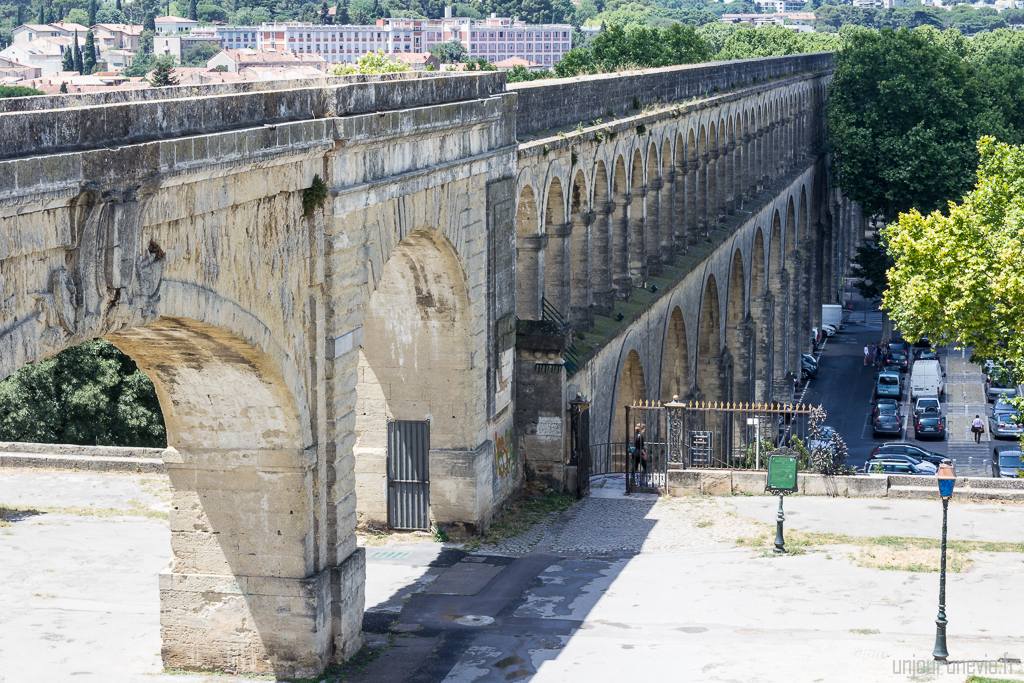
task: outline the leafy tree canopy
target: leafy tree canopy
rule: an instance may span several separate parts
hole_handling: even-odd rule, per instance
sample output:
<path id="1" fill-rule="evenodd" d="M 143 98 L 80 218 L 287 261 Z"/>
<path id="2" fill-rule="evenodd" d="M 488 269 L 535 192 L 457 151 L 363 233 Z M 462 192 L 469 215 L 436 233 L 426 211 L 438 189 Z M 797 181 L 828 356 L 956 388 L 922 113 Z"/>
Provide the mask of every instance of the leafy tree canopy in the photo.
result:
<path id="1" fill-rule="evenodd" d="M 403 62 L 390 60 L 382 51 L 363 54 L 355 63 L 339 63 L 329 72 L 335 75 L 364 74 L 376 74 L 408 71 L 409 66 Z"/>
<path id="2" fill-rule="evenodd" d="M 868 212 L 879 212 L 891 218 L 914 207 L 929 212 L 944 204 L 948 198 L 960 196 L 970 187 L 977 158 L 973 142 L 976 130 L 974 114 L 982 104 L 966 63 L 925 31 L 882 29 L 879 33 L 863 31 L 853 34 L 836 57 L 836 66 L 829 88 L 826 116 L 832 148 L 833 173 L 839 188 Z"/>
<path id="3" fill-rule="evenodd" d="M 0 86 L 0 99 L 14 97 L 19 97 L 39 95 L 44 95 L 44 92 L 36 89 L 22 86 Z"/>
<path id="4" fill-rule="evenodd" d="M 147 376 L 138 369 L 133 361 L 105 340 L 94 340 L 66 350 L 54 357 L 23 368 L 0 384 L 0 441 L 158 447 L 166 446 L 164 423 L 153 385 Z"/>
<path id="5" fill-rule="evenodd" d="M 469 57 L 468 52 L 463 44 L 459 41 L 450 41 L 436 45 L 430 49 L 430 53 L 436 57 L 442 63 L 448 64 L 457 62 L 462 63 L 467 61 Z"/>
<path id="6" fill-rule="evenodd" d="M 1024 148 L 983 137 L 977 145 L 980 156 L 976 187 L 958 204 L 950 203 L 946 213 L 935 211 L 925 216 L 915 209 L 901 215 L 898 222 L 886 230 L 895 265 L 889 273 L 889 287 L 882 302 L 903 333 L 911 339 L 928 333 L 934 339 L 959 342 L 974 349 L 975 357 L 1012 361 L 1017 370 L 1017 382 L 1024 380 L 1024 337 L 1019 333 L 1024 327 L 1024 241 Z"/>

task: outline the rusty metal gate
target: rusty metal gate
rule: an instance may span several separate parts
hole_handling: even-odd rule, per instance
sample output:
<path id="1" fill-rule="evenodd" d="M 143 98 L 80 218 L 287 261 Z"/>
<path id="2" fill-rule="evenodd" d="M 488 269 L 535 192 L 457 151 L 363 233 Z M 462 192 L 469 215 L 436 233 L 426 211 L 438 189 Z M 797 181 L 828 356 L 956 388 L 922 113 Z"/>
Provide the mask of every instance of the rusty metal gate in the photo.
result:
<path id="1" fill-rule="evenodd" d="M 589 412 L 590 406 L 588 401 L 583 400 L 582 395 L 578 394 L 576 400 L 569 402 L 570 408 L 570 451 L 569 466 L 577 467 L 577 498 L 582 498 L 590 494 L 591 461 Z"/>
<path id="2" fill-rule="evenodd" d="M 388 523 L 391 528 L 406 530 L 425 530 L 430 528 L 429 507 L 429 421 L 389 421 L 387 425 L 387 493 Z"/>
<path id="3" fill-rule="evenodd" d="M 628 447 L 626 486 L 626 493 L 667 493 L 667 473 L 669 460 L 668 439 L 668 423 L 665 409 L 660 403 L 650 402 L 625 406 L 626 420 L 626 432 L 631 440 Z"/>

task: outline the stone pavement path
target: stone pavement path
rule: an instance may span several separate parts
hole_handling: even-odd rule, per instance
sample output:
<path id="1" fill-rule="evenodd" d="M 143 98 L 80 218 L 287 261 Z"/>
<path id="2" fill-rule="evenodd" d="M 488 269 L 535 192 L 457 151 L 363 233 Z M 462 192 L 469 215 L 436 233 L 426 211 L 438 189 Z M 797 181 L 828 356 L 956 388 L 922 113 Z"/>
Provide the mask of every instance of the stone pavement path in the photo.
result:
<path id="1" fill-rule="evenodd" d="M 933 642 L 937 575 L 861 567 L 850 546 L 826 546 L 784 557 L 734 545 L 737 537 L 770 531 L 776 499 L 760 497 L 661 499 L 651 496 L 626 497 L 614 477 L 594 486 L 594 495 L 502 546 L 469 553 L 450 544 L 403 542 L 367 547 L 367 647 L 356 663 L 319 679 L 352 683 L 431 683 L 613 681 L 656 678 L 686 681 L 957 681 L 966 681 L 965 669 L 911 677 L 913 662 L 927 663 Z M 0 472 L 0 505 L 15 498 L 40 507 L 87 507 L 92 496 L 107 510 L 120 506 L 118 515 L 45 512 L 0 529 L 0 683 L 32 683 L 64 680 L 145 683 L 237 682 L 253 679 L 211 674 L 162 674 L 160 667 L 156 575 L 170 559 L 167 525 L 158 515 L 165 489 L 138 476 L 38 472 Z M 1024 680 L 1019 669 L 995 660 L 1024 657 L 1023 553 L 977 553 L 967 572 L 949 576 L 950 653 L 958 662 L 984 662 L 995 679 Z M 803 498 L 787 499 L 791 528 L 868 535 L 892 533 L 926 535 L 934 520 L 929 501 Z M 1024 506 L 951 505 L 956 537 L 1016 541 L 1024 528 Z"/>

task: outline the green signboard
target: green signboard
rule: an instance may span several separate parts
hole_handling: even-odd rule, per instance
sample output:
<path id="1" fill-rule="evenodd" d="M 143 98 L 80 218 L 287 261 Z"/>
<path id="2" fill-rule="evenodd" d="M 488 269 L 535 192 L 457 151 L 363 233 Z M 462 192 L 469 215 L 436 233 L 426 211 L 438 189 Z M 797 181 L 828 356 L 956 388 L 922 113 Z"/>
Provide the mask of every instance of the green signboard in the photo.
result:
<path id="1" fill-rule="evenodd" d="M 798 491 L 797 480 L 797 456 L 788 454 L 774 454 L 769 458 L 766 490 L 778 492 L 794 492 Z"/>

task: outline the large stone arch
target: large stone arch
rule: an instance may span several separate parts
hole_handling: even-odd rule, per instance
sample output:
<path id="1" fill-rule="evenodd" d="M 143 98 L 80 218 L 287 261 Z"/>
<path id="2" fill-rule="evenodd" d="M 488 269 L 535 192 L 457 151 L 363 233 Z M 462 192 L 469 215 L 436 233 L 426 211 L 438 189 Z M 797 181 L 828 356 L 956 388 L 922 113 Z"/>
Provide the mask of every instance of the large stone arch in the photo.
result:
<path id="1" fill-rule="evenodd" d="M 622 156 L 618 154 L 614 168 L 613 185 L 612 244 L 611 252 L 612 258 L 612 286 L 617 300 L 627 300 L 631 294 L 632 282 L 629 276 L 630 242 L 630 205 L 632 198 L 625 162 Z"/>
<path id="2" fill-rule="evenodd" d="M 516 269 L 516 315 L 523 319 L 541 319 L 541 298 L 543 290 L 542 276 L 544 272 L 544 241 L 541 231 L 537 201 L 533 187 L 527 184 L 521 190 L 517 207 L 516 220 L 516 244 L 517 248 Z"/>
<path id="3" fill-rule="evenodd" d="M 785 245 L 781 215 L 777 208 L 773 214 L 769 252 L 769 272 L 768 285 L 773 297 L 774 307 L 773 333 L 774 343 L 772 354 L 773 376 L 773 397 L 780 400 L 786 397 L 789 388 L 786 375 L 787 370 L 789 303 L 789 274 L 785 271 L 784 250 Z"/>
<path id="4" fill-rule="evenodd" d="M 729 388 L 729 400 L 741 402 L 752 401 L 752 380 L 750 373 L 751 361 L 754 351 L 751 344 L 753 336 L 750 332 L 746 307 L 746 280 L 742 252 L 738 247 L 734 252 L 730 271 L 726 318 L 726 344 L 733 361 L 732 382 Z"/>
<path id="5" fill-rule="evenodd" d="M 544 260 L 544 281 L 542 289 L 542 296 L 550 306 L 564 316 L 569 315 L 570 297 L 570 254 L 570 242 L 571 224 L 566 219 L 564 195 L 562 182 L 557 177 L 552 179 L 548 189 L 544 222 L 545 222 L 544 236 L 546 240 Z"/>
<path id="6" fill-rule="evenodd" d="M 797 220 L 795 202 L 791 193 L 787 202 L 785 235 L 786 249 L 785 257 L 786 263 L 786 270 L 790 278 L 789 295 L 789 307 L 787 325 L 787 343 L 788 349 L 787 368 L 790 372 L 798 373 L 800 366 L 800 354 L 805 336 L 800 328 L 802 314 L 801 310 L 804 305 L 801 293 L 803 279 L 802 260 L 798 251 Z"/>
<path id="7" fill-rule="evenodd" d="M 662 219 L 662 204 L 664 200 L 664 191 L 662 171 L 656 143 L 652 138 L 648 146 L 646 169 L 647 181 L 645 215 L 645 248 L 643 256 L 647 273 L 655 275 L 660 273 L 662 263 L 660 254 L 663 242 L 662 233 L 663 226 Z"/>
<path id="8" fill-rule="evenodd" d="M 632 434 L 626 425 L 626 413 L 625 406 L 647 400 L 647 389 L 643 364 L 638 351 L 634 348 L 624 347 L 614 395 L 611 414 L 610 437 L 609 442 L 631 443 Z"/>
<path id="9" fill-rule="evenodd" d="M 464 274 L 452 246 L 440 232 L 427 229 L 413 230 L 395 247 L 365 307 L 364 329 L 365 341 L 360 352 L 356 390 L 356 486 L 360 519 L 368 522 L 387 523 L 386 459 L 388 421 L 429 421 L 431 450 L 471 450 L 477 446 L 477 435 L 471 423 L 463 418 L 465 411 L 458 407 L 475 402 L 469 304 Z"/>
<path id="10" fill-rule="evenodd" d="M 691 383 L 688 342 L 683 314 L 679 306 L 674 306 L 667 321 L 662 365 L 661 396 L 662 402 L 668 402 L 677 397 L 684 399 L 689 396 Z"/>
<path id="11" fill-rule="evenodd" d="M 588 188 L 585 174 L 582 169 L 575 174 L 570 192 L 570 208 L 569 212 L 571 228 L 570 243 L 570 260 L 569 264 L 570 278 L 569 314 L 574 328 L 585 330 L 593 325 L 593 290 L 592 247 L 594 219 L 595 215 L 588 203 Z"/>
<path id="12" fill-rule="evenodd" d="M 646 233 L 647 209 L 645 201 L 648 193 L 644 175 L 645 167 L 641 149 L 637 149 L 633 151 L 630 175 L 630 193 L 633 198 L 628 210 L 630 224 L 629 247 L 629 273 L 632 286 L 637 287 L 642 287 L 646 285 L 647 275 L 647 237 Z"/>
<path id="13" fill-rule="evenodd" d="M 614 201 L 611 195 L 611 187 L 605 161 L 598 159 L 594 176 L 593 203 L 595 218 L 592 236 L 593 258 L 593 300 L 596 314 L 608 314 L 614 306 L 613 288 L 612 224 L 614 213 Z"/>
<path id="14" fill-rule="evenodd" d="M 720 310 L 719 293 L 714 274 L 707 277 L 702 295 L 698 329 L 697 386 L 704 400 L 717 401 L 727 400 L 728 386 L 726 375 L 727 369 L 723 362 L 721 332 L 722 320 Z"/>

